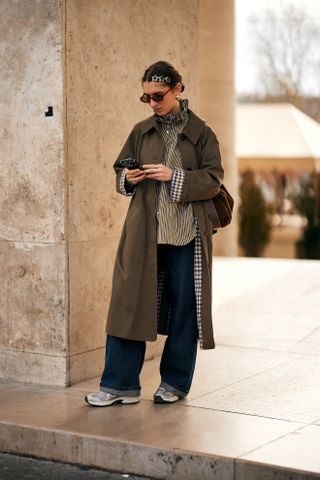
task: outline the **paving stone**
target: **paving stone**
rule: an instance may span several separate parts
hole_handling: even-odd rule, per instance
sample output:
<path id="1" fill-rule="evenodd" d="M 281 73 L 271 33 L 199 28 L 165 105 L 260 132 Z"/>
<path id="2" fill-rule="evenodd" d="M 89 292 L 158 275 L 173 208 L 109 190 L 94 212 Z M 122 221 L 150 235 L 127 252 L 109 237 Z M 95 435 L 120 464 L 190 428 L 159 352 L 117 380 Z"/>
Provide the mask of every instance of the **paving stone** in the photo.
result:
<path id="1" fill-rule="evenodd" d="M 253 312 L 246 311 L 244 304 L 239 304 L 237 311 L 229 311 L 227 308 L 222 311 L 218 311 L 215 317 L 215 325 L 216 339 L 218 344 L 268 350 L 277 350 L 287 352 L 303 351 L 299 346 L 300 342 L 311 335 L 319 326 L 319 321 L 318 316 L 311 316 L 291 314 L 287 315 L 283 313 Z M 320 354 L 319 348 L 317 353 Z"/>
<path id="2" fill-rule="evenodd" d="M 215 392 L 190 401 L 191 405 L 245 414 L 305 423 L 312 423 L 320 419 L 320 404 L 319 400 L 320 384 L 320 357 L 302 356 L 285 364 L 278 366 Z"/>
<path id="3" fill-rule="evenodd" d="M 320 294 L 320 262 L 263 260 L 259 259 L 215 259 L 214 278 L 215 326 L 217 350 L 199 352 L 194 381 L 188 398 L 173 405 L 153 405 L 152 396 L 159 383 L 159 358 L 146 362 L 142 374 L 142 401 L 135 405 L 96 409 L 84 404 L 84 395 L 99 388 L 99 377 L 66 389 L 56 389 L 13 384 L 0 385 L 0 451 L 4 450 L 103 468 L 120 472 L 127 471 L 137 475 L 146 475 L 151 478 L 177 480 L 305 480 L 320 477 L 319 451 L 320 409 L 319 395 L 320 387 Z"/>
<path id="4" fill-rule="evenodd" d="M 182 401 L 172 405 L 155 405 L 150 401 L 144 401 L 134 405 L 117 405 L 106 408 L 96 408 L 86 405 L 81 394 L 70 396 L 50 392 L 38 394 L 40 387 L 28 391 L 17 387 L 9 392 L 0 388 L 0 421 L 8 426 L 8 431 L 16 432 L 12 426 L 28 427 L 25 435 L 36 435 L 29 430 L 60 432 L 64 435 L 77 436 L 87 436 L 91 438 L 104 439 L 119 445 L 119 452 L 123 442 L 148 446 L 163 451 L 170 449 L 191 452 L 195 454 L 209 454 L 227 458 L 241 455 L 300 427 L 300 423 L 291 423 L 193 407 Z M 50 447 L 38 439 L 28 446 L 28 448 L 38 448 L 38 452 L 45 456 L 50 454 Z M 3 436 L 0 440 L 0 451 L 5 451 L 12 443 L 19 448 L 19 444 L 25 445 L 26 440 L 9 440 Z M 68 448 L 63 451 L 57 450 L 63 456 Z M 15 452 L 34 454 L 30 449 L 28 452 Z"/>
<path id="5" fill-rule="evenodd" d="M 289 361 L 300 357 L 300 354 L 276 352 L 272 355 L 267 351 L 217 345 L 216 349 L 212 350 L 199 350 L 197 360 L 193 383 L 189 394 L 187 398 L 188 401 L 198 397 L 220 389 L 247 378 Z M 151 361 L 147 362 L 143 368 L 141 380 L 142 386 L 142 398 L 152 400 L 153 394 L 159 383 L 160 379 L 159 369 L 160 359 L 156 358 Z M 97 388 L 98 380 L 95 384 Z"/>
<path id="6" fill-rule="evenodd" d="M 313 472 L 320 472 L 320 425 L 309 425 L 286 435 L 258 449 L 243 456 L 242 459 L 271 465 L 284 468 L 289 468 L 292 472 L 297 471 L 298 474 L 304 473 L 309 475 Z M 320 479 L 320 474 L 316 477 Z"/>
<path id="7" fill-rule="evenodd" d="M 306 480 L 319 479 L 320 477 L 318 474 L 314 474 L 310 472 L 303 472 L 288 468 L 282 468 L 278 466 L 274 466 L 266 464 L 237 460 L 235 466 L 236 473 L 235 474 L 235 480 Z"/>

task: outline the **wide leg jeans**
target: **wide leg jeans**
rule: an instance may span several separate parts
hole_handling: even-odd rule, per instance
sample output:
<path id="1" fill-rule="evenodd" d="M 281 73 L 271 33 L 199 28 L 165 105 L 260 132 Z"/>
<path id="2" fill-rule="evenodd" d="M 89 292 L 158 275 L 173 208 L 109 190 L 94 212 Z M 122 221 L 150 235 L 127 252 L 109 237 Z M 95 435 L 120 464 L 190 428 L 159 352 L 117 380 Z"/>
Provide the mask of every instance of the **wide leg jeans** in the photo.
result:
<path id="1" fill-rule="evenodd" d="M 183 397 L 187 395 L 191 386 L 196 361 L 198 332 L 196 316 L 196 303 L 194 285 L 194 240 L 185 246 L 158 245 L 158 269 L 166 268 L 168 276 L 171 311 L 168 333 L 162 354 L 160 365 L 161 385 L 171 392 Z M 105 365 L 104 371 L 101 378 L 100 389 L 112 393 L 120 393 L 129 396 L 139 395 L 141 388 L 140 375 L 144 360 L 146 345 L 144 341 L 131 340 L 107 335 Z"/>

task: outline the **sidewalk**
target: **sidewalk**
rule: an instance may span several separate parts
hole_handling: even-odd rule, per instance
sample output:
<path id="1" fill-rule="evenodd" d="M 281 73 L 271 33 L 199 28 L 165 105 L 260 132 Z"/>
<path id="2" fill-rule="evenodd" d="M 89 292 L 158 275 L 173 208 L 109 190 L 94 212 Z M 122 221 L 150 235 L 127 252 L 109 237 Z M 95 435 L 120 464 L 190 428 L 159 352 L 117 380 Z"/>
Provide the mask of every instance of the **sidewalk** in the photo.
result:
<path id="1" fill-rule="evenodd" d="M 98 388 L 98 379 L 83 382 L 65 390 L 12 384 L 0 384 L 0 451 L 30 455 L 161 479 L 204 480 L 208 479 L 227 480 L 302 480 L 320 477 L 320 262 L 309 261 L 231 258 L 214 259 L 214 304 L 217 347 L 214 351 L 200 351 L 193 386 L 187 399 L 172 405 L 153 405 L 152 395 L 159 382 L 158 368 L 159 357 L 146 362 L 142 374 L 142 401 L 135 405 L 92 408 L 83 402 L 84 395 Z"/>

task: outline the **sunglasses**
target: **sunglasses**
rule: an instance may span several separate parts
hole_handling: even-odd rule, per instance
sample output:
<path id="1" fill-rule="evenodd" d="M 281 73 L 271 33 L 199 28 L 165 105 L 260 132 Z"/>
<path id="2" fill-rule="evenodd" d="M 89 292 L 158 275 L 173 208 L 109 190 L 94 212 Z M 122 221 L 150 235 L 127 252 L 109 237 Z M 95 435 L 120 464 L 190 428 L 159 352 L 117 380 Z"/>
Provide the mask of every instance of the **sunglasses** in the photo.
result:
<path id="1" fill-rule="evenodd" d="M 161 102 L 164 98 L 167 93 L 172 89 L 170 88 L 165 92 L 157 92 L 152 94 L 148 94 L 144 93 L 140 98 L 140 100 L 144 103 L 150 103 L 151 99 L 152 100 L 157 103 Z"/>

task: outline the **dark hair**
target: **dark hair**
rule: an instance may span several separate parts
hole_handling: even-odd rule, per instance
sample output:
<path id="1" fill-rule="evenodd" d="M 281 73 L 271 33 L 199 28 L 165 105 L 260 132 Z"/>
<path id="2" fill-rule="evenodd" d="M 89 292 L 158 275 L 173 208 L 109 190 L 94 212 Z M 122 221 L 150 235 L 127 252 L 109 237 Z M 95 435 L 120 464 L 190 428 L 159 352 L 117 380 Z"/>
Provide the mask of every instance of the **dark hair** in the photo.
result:
<path id="1" fill-rule="evenodd" d="M 184 91 L 185 87 L 182 82 L 182 78 L 179 72 L 169 63 L 165 61 L 158 61 L 150 66 L 146 69 L 142 78 L 142 82 L 151 82 L 153 76 L 162 77 L 164 78 L 163 84 L 171 87 L 171 88 L 175 87 L 178 83 L 182 83 L 182 87 L 181 91 Z"/>

